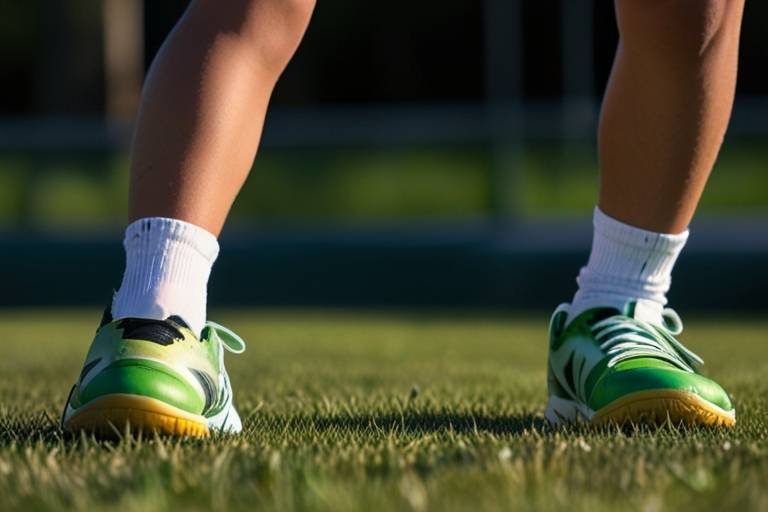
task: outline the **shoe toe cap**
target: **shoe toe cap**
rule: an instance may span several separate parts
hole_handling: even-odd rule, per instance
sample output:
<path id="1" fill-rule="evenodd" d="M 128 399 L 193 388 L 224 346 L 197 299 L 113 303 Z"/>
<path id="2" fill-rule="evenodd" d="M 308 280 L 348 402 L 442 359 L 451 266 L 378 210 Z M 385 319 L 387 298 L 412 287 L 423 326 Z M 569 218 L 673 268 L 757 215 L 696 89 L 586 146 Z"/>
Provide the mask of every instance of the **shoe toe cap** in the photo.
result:
<path id="1" fill-rule="evenodd" d="M 595 384 L 589 400 L 589 405 L 592 410 L 598 410 L 614 401 L 632 393 L 658 390 L 661 391 L 676 391 L 692 394 L 716 406 L 724 411 L 728 412 L 733 410 L 733 406 L 728 395 L 720 385 L 712 380 L 699 374 L 684 371 L 670 366 L 669 368 L 651 367 L 639 367 L 611 370 Z"/>

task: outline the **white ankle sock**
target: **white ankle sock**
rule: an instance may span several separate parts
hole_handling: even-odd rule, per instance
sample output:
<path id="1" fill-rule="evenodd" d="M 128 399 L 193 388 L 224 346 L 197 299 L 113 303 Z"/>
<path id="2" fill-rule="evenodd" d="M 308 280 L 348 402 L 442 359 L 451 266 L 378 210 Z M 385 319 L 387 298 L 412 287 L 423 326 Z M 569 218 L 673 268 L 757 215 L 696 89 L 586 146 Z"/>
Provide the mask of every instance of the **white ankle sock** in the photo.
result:
<path id="1" fill-rule="evenodd" d="M 581 313 L 595 307 L 612 307 L 622 310 L 628 301 L 637 301 L 634 317 L 661 324 L 661 313 L 667 301 L 666 296 L 671 284 L 671 271 L 688 238 L 688 231 L 678 234 L 667 234 L 648 231 L 625 224 L 604 214 L 598 207 L 594 210 L 594 232 L 591 252 L 587 265 L 581 269 L 577 281 L 579 286 L 569 312 L 569 319 L 573 319 Z"/>
<path id="2" fill-rule="evenodd" d="M 186 222 L 168 218 L 153 217 L 136 220 L 128 226 L 125 233 L 126 268 L 122 283 L 113 300 L 112 314 L 115 319 L 130 317 L 157 319 L 165 319 L 172 315 L 179 315 L 198 336 L 204 327 L 206 316 L 207 286 L 212 266 L 219 252 L 219 246 L 215 236 L 202 228 Z"/>

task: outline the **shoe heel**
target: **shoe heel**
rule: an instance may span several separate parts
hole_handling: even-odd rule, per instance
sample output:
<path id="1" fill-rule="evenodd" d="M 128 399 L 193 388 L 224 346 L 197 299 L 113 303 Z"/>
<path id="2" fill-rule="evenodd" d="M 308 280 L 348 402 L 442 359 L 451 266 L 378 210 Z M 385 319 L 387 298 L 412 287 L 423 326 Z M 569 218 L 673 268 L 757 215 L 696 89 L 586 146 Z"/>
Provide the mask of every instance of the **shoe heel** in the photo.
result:
<path id="1" fill-rule="evenodd" d="M 109 394 L 96 399 L 81 407 L 64 422 L 64 428 L 71 432 L 83 431 L 95 434 L 100 437 L 117 438 L 127 431 L 135 433 L 158 433 L 164 435 L 194 437 L 205 437 L 210 434 L 204 417 L 186 412 L 163 402 L 149 397 L 124 394 Z"/>

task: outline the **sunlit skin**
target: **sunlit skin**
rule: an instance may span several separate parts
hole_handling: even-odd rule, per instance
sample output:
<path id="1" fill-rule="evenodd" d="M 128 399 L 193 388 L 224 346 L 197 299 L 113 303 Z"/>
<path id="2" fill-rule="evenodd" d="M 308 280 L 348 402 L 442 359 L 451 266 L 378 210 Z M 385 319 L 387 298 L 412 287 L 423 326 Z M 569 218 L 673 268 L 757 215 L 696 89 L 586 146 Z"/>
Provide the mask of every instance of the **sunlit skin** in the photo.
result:
<path id="1" fill-rule="evenodd" d="M 255 158 L 268 103 L 275 83 L 295 51 L 308 25 L 315 0 L 194 0 L 164 45 L 148 74 L 132 151 L 129 220 L 153 216 L 172 217 L 196 224 L 218 235 Z M 599 134 L 600 178 L 599 206 L 606 214 L 631 225 L 658 232 L 677 233 L 684 231 L 690 222 L 720 148 L 732 108 L 737 68 L 738 43 L 744 0 L 616 0 L 616 11 L 621 39 L 603 105 Z"/>
<path id="2" fill-rule="evenodd" d="M 631 225 L 653 231 L 667 233 L 680 233 L 688 227 L 720 149 L 732 109 L 736 80 L 739 35 L 744 4 L 744 0 L 617 0 L 616 5 L 620 42 L 604 101 L 599 131 L 600 181 L 599 206 L 606 214 Z"/>
<path id="3" fill-rule="evenodd" d="M 314 0 L 194 0 L 161 49 L 151 69 L 145 86 L 132 149 L 129 210 L 130 220 L 154 216 L 175 218 L 198 225 L 216 235 L 220 233 L 228 213 L 252 166 L 256 153 L 269 100 L 275 83 L 295 51 L 306 29 L 314 7 Z"/>

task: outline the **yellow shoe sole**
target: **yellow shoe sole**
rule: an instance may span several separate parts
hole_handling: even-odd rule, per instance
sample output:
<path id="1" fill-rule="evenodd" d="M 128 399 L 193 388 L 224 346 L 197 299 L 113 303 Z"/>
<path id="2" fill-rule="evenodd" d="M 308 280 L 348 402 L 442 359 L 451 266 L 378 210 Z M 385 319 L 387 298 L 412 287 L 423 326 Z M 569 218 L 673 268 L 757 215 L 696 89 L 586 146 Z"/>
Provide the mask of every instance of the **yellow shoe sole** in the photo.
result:
<path id="1" fill-rule="evenodd" d="M 101 437 L 119 437 L 128 427 L 131 432 L 156 433 L 164 435 L 184 437 L 207 437 L 210 433 L 204 416 L 189 413 L 180 409 L 153 398 L 127 394 L 111 394 L 96 399 L 77 410 L 64 424 L 64 428 L 71 432 L 85 431 Z"/>
<path id="2" fill-rule="evenodd" d="M 733 427 L 735 423 L 735 410 L 727 411 L 720 408 L 695 395 L 681 391 L 669 390 L 656 390 L 633 393 L 614 401 L 596 412 L 590 421 L 595 425 L 616 424 L 622 425 L 628 423 L 660 425 L 667 423 L 716 427 Z"/>

